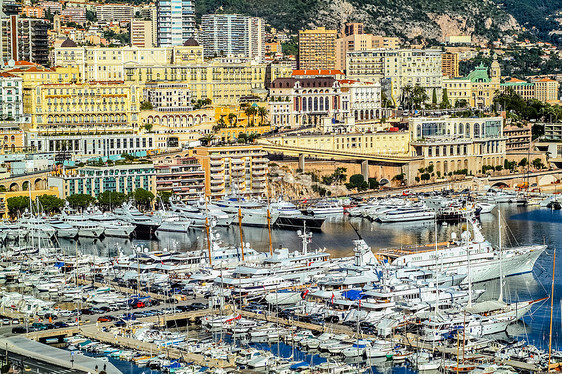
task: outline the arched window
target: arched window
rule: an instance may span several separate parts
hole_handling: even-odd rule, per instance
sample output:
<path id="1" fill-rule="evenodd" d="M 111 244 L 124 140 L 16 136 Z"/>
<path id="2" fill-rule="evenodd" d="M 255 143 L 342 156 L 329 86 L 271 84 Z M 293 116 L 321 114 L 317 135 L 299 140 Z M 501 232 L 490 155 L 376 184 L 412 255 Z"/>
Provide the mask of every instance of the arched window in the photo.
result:
<path id="1" fill-rule="evenodd" d="M 318 111 L 318 97 L 315 97 L 314 100 L 314 105 L 313 109 L 314 111 Z"/>
<path id="2" fill-rule="evenodd" d="M 476 123 L 474 125 L 474 138 L 480 138 L 480 124 Z"/>

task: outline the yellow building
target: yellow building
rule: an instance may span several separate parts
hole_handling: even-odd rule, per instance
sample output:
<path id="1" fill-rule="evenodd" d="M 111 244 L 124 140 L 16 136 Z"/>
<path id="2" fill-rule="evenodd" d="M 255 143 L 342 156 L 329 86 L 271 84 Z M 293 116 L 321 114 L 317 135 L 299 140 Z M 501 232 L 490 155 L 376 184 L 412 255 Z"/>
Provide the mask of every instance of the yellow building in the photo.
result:
<path id="1" fill-rule="evenodd" d="M 291 66 L 280 64 L 265 64 L 242 60 L 227 60 L 215 59 L 208 63 L 183 65 L 153 64 L 149 63 L 141 64 L 126 64 L 125 69 L 126 81 L 142 83 L 151 81 L 184 83 L 188 84 L 192 99 L 196 100 L 208 98 L 212 100 L 212 105 L 238 105 L 243 98 L 259 96 L 264 98 L 267 94 L 265 87 L 268 83 L 279 77 L 290 77 L 292 73 Z"/>
<path id="2" fill-rule="evenodd" d="M 22 196 L 29 197 L 33 200 L 40 196 L 45 195 L 55 196 L 58 197 L 59 193 L 58 188 L 52 187 L 48 189 L 35 190 L 33 189 L 30 191 L 12 191 L 0 192 L 0 213 L 5 220 L 9 218 L 7 206 L 7 200 L 12 197 L 17 197 Z"/>
<path id="3" fill-rule="evenodd" d="M 446 52 L 442 54 L 442 73 L 444 77 L 454 78 L 459 77 L 459 59 L 457 53 L 450 52 Z"/>
<path id="4" fill-rule="evenodd" d="M 496 93 L 501 90 L 500 81 L 501 73 L 500 66 L 497 60 L 497 56 L 494 54 L 494 59 L 489 70 L 482 64 L 476 67 L 467 77 L 461 78 L 443 78 L 443 88 L 447 88 L 447 93 L 450 104 L 454 106 L 457 101 L 463 100 L 467 102 L 469 106 L 477 108 L 483 108 L 490 107 L 493 103 Z"/>
<path id="5" fill-rule="evenodd" d="M 24 146 L 24 131 L 16 124 L 10 124 L 8 123 L 4 124 L 0 123 L 0 154 L 6 152 L 12 152 L 21 151 Z"/>
<path id="6" fill-rule="evenodd" d="M 114 81 L 108 82 L 70 83 L 64 84 L 46 84 L 38 85 L 31 93 L 29 102 L 24 103 L 24 107 L 31 116 L 31 123 L 25 127 L 53 134 L 86 132 L 91 133 L 117 133 L 130 132 L 134 129 L 138 129 L 138 116 L 142 92 L 137 84 Z"/>
<path id="7" fill-rule="evenodd" d="M 338 151 L 344 151 L 356 153 L 383 155 L 408 156 L 409 152 L 410 133 L 406 131 L 396 132 L 386 132 L 368 133 L 323 134 L 305 135 L 300 134 L 294 135 L 268 137 L 266 141 L 279 145 L 323 150 Z"/>
<path id="8" fill-rule="evenodd" d="M 558 100 L 559 84 L 556 80 L 545 78 L 534 82 L 535 86 L 535 98 L 541 101 L 546 102 L 554 102 Z"/>
<path id="9" fill-rule="evenodd" d="M 214 198 L 220 198 L 232 193 L 238 193 L 243 196 L 266 197 L 266 183 L 267 165 L 269 161 L 266 157 L 267 153 L 263 151 L 261 146 L 255 145 L 243 145 L 245 146 L 198 147 L 194 148 L 192 154 L 202 166 L 205 173 L 205 194 Z"/>
<path id="10" fill-rule="evenodd" d="M 238 106 L 221 106 L 219 107 L 215 107 L 215 122 L 216 138 L 223 142 L 237 141 L 236 140 L 241 132 L 247 135 L 256 134 L 261 135 L 271 131 L 271 127 L 269 119 L 269 115 L 262 118 L 256 114 L 249 119 L 245 112 L 246 108 Z M 261 107 L 265 108 L 269 107 L 267 102 L 258 102 L 251 105 L 257 108 Z"/>
<path id="11" fill-rule="evenodd" d="M 302 70 L 327 69 L 336 69 L 336 48 L 337 30 L 327 30 L 323 27 L 319 27 L 319 28 L 312 30 L 299 31 L 299 45 L 298 68 Z"/>

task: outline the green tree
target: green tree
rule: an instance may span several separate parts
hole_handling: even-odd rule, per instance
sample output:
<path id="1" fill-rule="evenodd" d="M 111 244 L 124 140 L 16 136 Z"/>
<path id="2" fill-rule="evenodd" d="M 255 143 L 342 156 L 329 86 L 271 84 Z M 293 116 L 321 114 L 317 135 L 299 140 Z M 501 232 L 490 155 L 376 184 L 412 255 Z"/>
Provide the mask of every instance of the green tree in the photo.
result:
<path id="1" fill-rule="evenodd" d="M 211 145 L 215 137 L 213 134 L 207 134 L 198 139 L 201 143 L 201 144 L 206 146 Z"/>
<path id="2" fill-rule="evenodd" d="M 17 216 L 21 215 L 24 211 L 30 207 L 30 201 L 29 197 L 25 196 L 14 196 L 16 197 L 11 197 L 6 200 L 8 211 L 11 216 Z"/>
<path id="3" fill-rule="evenodd" d="M 69 195 L 66 199 L 72 208 L 78 209 L 79 208 L 84 209 L 91 205 L 95 203 L 96 199 L 92 196 L 88 194 L 71 194 L 73 195 Z"/>
<path id="4" fill-rule="evenodd" d="M 402 93 L 401 98 L 402 96 L 401 103 L 404 108 L 412 109 L 413 97 L 413 87 L 409 84 L 408 84 L 402 88 Z"/>
<path id="5" fill-rule="evenodd" d="M 369 178 L 368 181 L 370 190 L 371 189 L 378 189 L 380 185 L 377 179 L 375 178 Z"/>
<path id="6" fill-rule="evenodd" d="M 263 124 L 264 122 L 264 118 L 268 115 L 268 111 L 267 108 L 263 107 L 258 107 L 257 110 L 257 114 L 260 118 L 260 124 Z"/>
<path id="7" fill-rule="evenodd" d="M 523 160 L 522 158 L 518 164 L 518 166 L 522 167 L 526 167 L 528 165 L 528 161 L 527 158 L 523 158 Z"/>
<path id="8" fill-rule="evenodd" d="M 227 119 L 228 117 L 228 121 L 230 125 L 231 126 L 232 126 L 237 123 L 237 116 L 233 113 L 229 113 Z"/>
<path id="9" fill-rule="evenodd" d="M 116 207 L 120 206 L 127 201 L 127 195 L 123 193 L 112 191 L 104 191 L 97 196 L 98 203 L 102 209 L 106 210 L 110 210 Z"/>
<path id="10" fill-rule="evenodd" d="M 97 21 L 97 19 L 96 15 L 94 11 L 86 10 L 86 18 L 89 22 L 93 22 Z"/>
<path id="11" fill-rule="evenodd" d="M 7 190 L 5 186 L 4 185 L 0 185 L 0 192 L 6 192 Z"/>
<path id="12" fill-rule="evenodd" d="M 436 88 L 433 88 L 432 97 L 432 103 L 433 105 L 437 105 L 437 95 Z"/>
<path id="13" fill-rule="evenodd" d="M 246 144 L 248 140 L 248 135 L 246 133 L 242 132 L 241 131 L 238 135 L 237 139 L 238 143 Z"/>
<path id="14" fill-rule="evenodd" d="M 153 110 L 153 104 L 149 101 L 143 101 L 140 105 L 140 110 Z"/>
<path id="15" fill-rule="evenodd" d="M 151 132 L 153 128 L 153 124 L 147 123 L 144 126 L 144 127 L 147 132 Z"/>
<path id="16" fill-rule="evenodd" d="M 449 101 L 447 89 L 445 88 L 443 88 L 442 93 L 442 100 L 440 104 L 440 108 L 442 109 L 446 109 L 450 108 L 451 105 Z"/>
<path id="17" fill-rule="evenodd" d="M 150 205 L 152 201 L 153 201 L 155 197 L 153 193 L 142 188 L 139 188 L 134 191 L 133 196 L 134 201 L 135 200 L 136 204 L 145 208 L 146 209 L 150 208 Z"/>
<path id="18" fill-rule="evenodd" d="M 363 185 L 365 182 L 364 176 L 361 174 L 355 174 L 349 177 L 349 183 L 346 184 L 346 187 L 350 190 L 356 188 L 360 191 L 360 189 Z"/>
<path id="19" fill-rule="evenodd" d="M 251 125 L 249 124 L 253 125 L 254 121 L 254 116 L 256 115 L 257 111 L 257 109 L 253 106 L 248 106 L 244 111 L 248 119 L 248 124 Z"/>
<path id="20" fill-rule="evenodd" d="M 466 99 L 460 99 L 455 102 L 455 108 L 459 109 L 468 107 L 468 103 Z"/>
<path id="21" fill-rule="evenodd" d="M 430 174 L 428 173 L 423 173 L 422 175 L 421 173 L 420 179 L 423 181 L 429 181 L 430 179 Z"/>
<path id="22" fill-rule="evenodd" d="M 60 212 L 63 207 L 65 203 L 64 200 L 52 195 L 45 195 L 38 196 L 38 201 L 43 211 L 47 213 L 51 213 Z"/>
<path id="23" fill-rule="evenodd" d="M 412 102 L 413 102 L 416 109 L 421 109 L 422 104 L 426 102 L 429 98 L 426 91 L 424 87 L 423 87 L 418 84 L 416 84 L 413 89 L 412 94 Z"/>
<path id="24" fill-rule="evenodd" d="M 541 159 L 539 158 L 537 158 L 532 161 L 532 163 L 533 167 L 537 169 L 543 169 L 545 167 Z"/>

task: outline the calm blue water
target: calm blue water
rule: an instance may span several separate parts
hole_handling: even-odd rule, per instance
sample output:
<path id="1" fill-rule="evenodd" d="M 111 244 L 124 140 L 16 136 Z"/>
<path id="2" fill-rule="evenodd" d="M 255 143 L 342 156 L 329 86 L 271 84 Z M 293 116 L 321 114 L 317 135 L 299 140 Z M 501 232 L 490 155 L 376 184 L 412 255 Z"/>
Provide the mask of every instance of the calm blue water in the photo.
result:
<path id="1" fill-rule="evenodd" d="M 550 295 L 554 249 L 562 246 L 562 211 L 551 211 L 544 208 L 532 207 L 528 208 L 503 205 L 501 209 L 503 222 L 503 246 L 508 247 L 514 245 L 546 243 L 549 247 L 538 260 L 533 273 L 507 278 L 504 294 L 507 301 L 529 300 L 541 298 Z M 381 224 L 358 218 L 330 217 L 324 225 L 323 232 L 313 233 L 311 247 L 325 248 L 334 256 L 346 256 L 352 254 L 352 240 L 357 237 L 350 224 L 355 226 L 363 238 L 374 250 L 389 247 L 399 247 L 403 245 L 423 245 L 435 241 L 434 223 L 394 224 Z M 159 240 L 151 241 L 106 239 L 102 241 L 82 240 L 79 247 L 85 252 L 106 255 L 114 255 L 119 247 L 127 253 L 132 246 L 143 245 L 155 250 L 165 248 L 183 250 L 204 249 L 204 233 L 199 231 L 187 235 L 169 234 L 160 235 Z M 533 309 L 520 323 L 511 327 L 508 331 L 510 335 L 516 336 L 540 347 L 547 348 L 548 342 L 550 315 L 550 299 Z M 556 261 L 556 271 L 553 304 L 553 348 L 562 349 L 562 279 L 559 275 L 562 270 L 562 251 L 559 251 Z M 243 228 L 244 241 L 250 242 L 256 250 L 268 251 L 268 233 L 266 229 L 258 228 Z M 294 231 L 282 230 L 273 230 L 272 235 L 273 246 L 283 245 L 292 248 L 300 248 L 300 243 Z M 493 214 L 483 215 L 481 219 L 484 234 L 493 244 L 497 243 L 498 237 L 497 211 Z M 476 284 L 475 288 L 487 289 L 481 300 L 498 298 L 499 281 L 491 281 L 484 284 Z M 236 245 L 239 241 L 239 228 L 218 228 L 222 241 Z M 454 231 L 460 237 L 461 225 L 438 226 L 437 241 L 447 240 Z M 385 368 L 375 367 L 374 372 L 397 373 L 410 373 L 409 369 L 404 367 Z M 118 362 L 124 373 L 140 373 L 131 364 Z M 291 348 L 281 343 L 280 349 L 285 357 L 291 356 Z M 73 253 L 75 243 L 62 241 L 60 245 Z M 277 352 L 277 347 L 273 346 L 273 351 Z M 305 355 L 304 360 L 311 359 Z"/>

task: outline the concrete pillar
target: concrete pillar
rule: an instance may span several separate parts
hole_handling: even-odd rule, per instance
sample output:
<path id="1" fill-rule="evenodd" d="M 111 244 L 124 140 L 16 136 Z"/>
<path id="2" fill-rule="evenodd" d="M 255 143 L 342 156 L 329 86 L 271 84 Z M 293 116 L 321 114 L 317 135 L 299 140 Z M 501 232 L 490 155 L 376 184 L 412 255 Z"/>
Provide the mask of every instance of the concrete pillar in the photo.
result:
<path id="1" fill-rule="evenodd" d="M 305 169 L 305 158 L 304 154 L 299 154 L 299 160 L 298 165 L 299 169 L 301 169 L 303 173 Z"/>
<path id="2" fill-rule="evenodd" d="M 366 181 L 368 181 L 369 177 L 369 165 L 368 160 L 366 160 L 361 163 L 361 173 Z"/>

